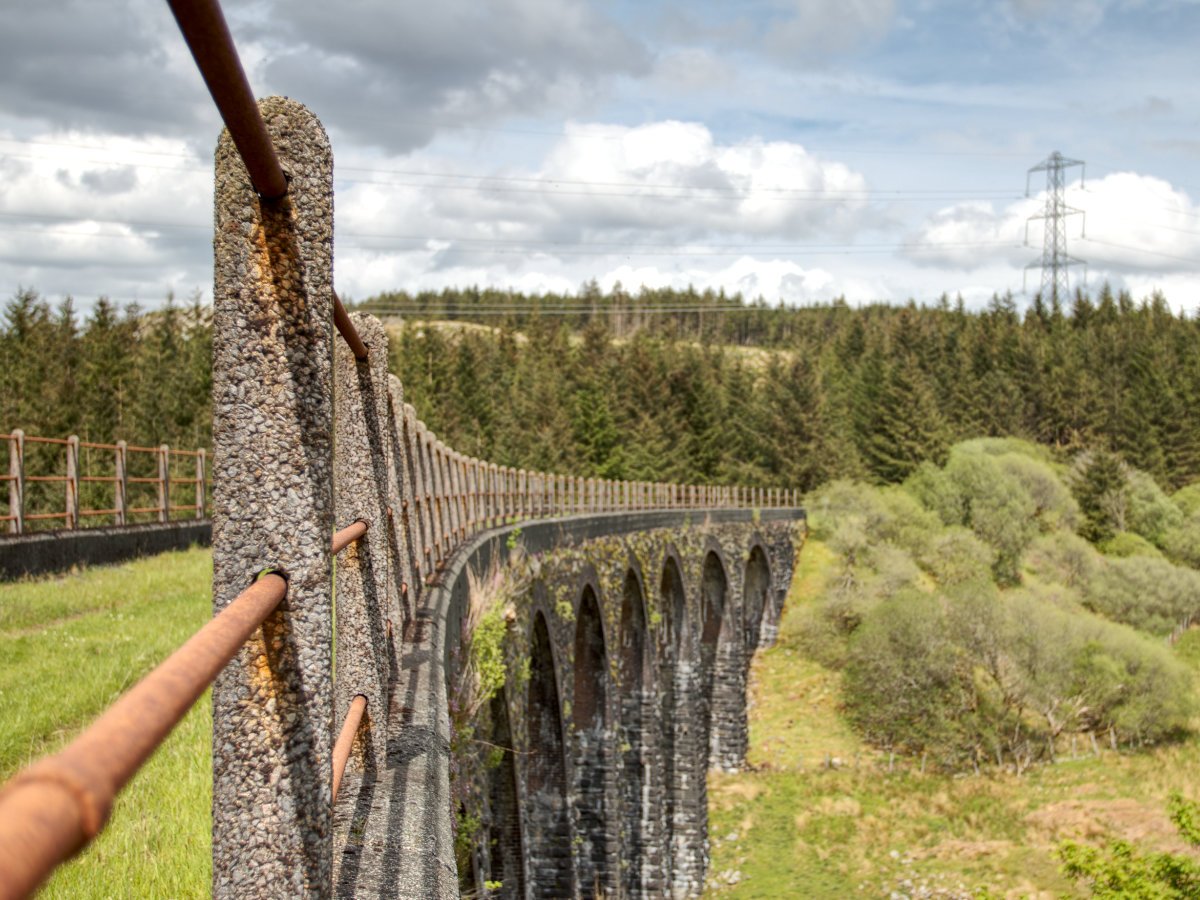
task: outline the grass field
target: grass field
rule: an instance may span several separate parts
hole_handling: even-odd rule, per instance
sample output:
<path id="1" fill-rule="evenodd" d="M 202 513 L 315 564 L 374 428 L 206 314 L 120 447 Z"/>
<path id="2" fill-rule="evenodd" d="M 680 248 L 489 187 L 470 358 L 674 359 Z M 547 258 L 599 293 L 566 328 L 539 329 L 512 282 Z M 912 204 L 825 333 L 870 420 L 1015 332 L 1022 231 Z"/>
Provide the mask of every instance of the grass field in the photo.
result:
<path id="1" fill-rule="evenodd" d="M 752 670 L 750 772 L 710 775 L 710 833 L 713 851 L 710 896 L 749 898 L 889 896 L 1052 898 L 1086 895 L 1061 875 L 1052 852 L 1058 841 L 1069 837 L 1098 842 L 1109 836 L 1120 836 L 1157 849 L 1185 850 L 1164 811 L 1167 793 L 1175 788 L 1194 798 L 1200 788 L 1200 740 L 1129 754 L 1078 746 L 1076 759 L 1033 769 L 1021 777 L 994 771 L 960 778 L 921 772 L 918 760 L 890 760 L 862 744 L 838 714 L 838 675 L 802 657 L 797 647 L 798 609 L 820 593 L 833 556 L 821 543 L 812 540 L 804 547 L 776 647 L 758 655 Z M 1182 658 L 1200 664 L 1200 631 L 1192 630 L 1176 647 Z"/>
<path id="2" fill-rule="evenodd" d="M 211 607 L 211 553 L 194 548 L 112 567 L 98 567 L 61 577 L 0 584 L 0 782 L 29 762 L 61 747 L 146 672 L 186 640 L 209 618 Z M 208 896 L 210 890 L 211 712 L 207 693 L 117 800 L 111 822 L 92 847 L 57 872 L 39 896 L 54 898 L 179 898 Z"/>

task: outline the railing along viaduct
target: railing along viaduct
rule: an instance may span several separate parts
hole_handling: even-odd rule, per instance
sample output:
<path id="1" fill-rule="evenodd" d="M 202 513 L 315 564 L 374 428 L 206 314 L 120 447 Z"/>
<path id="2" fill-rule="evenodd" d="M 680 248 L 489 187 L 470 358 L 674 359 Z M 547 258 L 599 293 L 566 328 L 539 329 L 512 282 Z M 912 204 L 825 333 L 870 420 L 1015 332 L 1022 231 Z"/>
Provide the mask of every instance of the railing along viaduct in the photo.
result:
<path id="1" fill-rule="evenodd" d="M 0 788 L 0 898 L 25 897 L 102 829 L 116 795 L 208 686 L 213 685 L 213 895 L 221 897 L 456 896 L 462 886 L 505 897 L 693 896 L 702 889 L 707 856 L 705 773 L 710 765 L 737 766 L 745 756 L 745 674 L 754 649 L 772 640 L 804 521 L 792 491 L 586 479 L 496 466 L 452 451 L 420 422 L 387 368 L 387 336 L 377 319 L 343 311 L 332 287 L 333 159 L 323 126 L 301 104 L 276 96 L 255 104 L 216 0 L 168 0 L 227 126 L 216 149 L 213 389 L 213 619 L 59 754 L 37 762 Z M 478 777 L 482 816 L 462 872 L 455 863 L 452 732 L 450 709 L 464 666 L 461 651 L 474 580 L 512 578 L 521 588 L 505 625 L 506 684 L 485 703 L 466 739 L 496 750 Z"/>

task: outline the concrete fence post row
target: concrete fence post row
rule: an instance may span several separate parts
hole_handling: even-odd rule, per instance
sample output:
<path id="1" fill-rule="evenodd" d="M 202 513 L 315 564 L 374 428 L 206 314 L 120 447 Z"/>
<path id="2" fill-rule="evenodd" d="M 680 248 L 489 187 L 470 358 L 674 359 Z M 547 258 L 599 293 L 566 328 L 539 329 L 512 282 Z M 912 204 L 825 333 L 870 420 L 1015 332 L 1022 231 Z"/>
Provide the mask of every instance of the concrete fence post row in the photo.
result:
<path id="1" fill-rule="evenodd" d="M 369 353 L 360 360 L 333 333 L 332 242 L 332 153 L 321 123 L 298 102 L 269 97 L 259 107 L 289 179 L 288 195 L 277 201 L 261 201 L 227 132 L 217 146 L 213 353 L 214 609 L 220 611 L 262 571 L 273 568 L 288 578 L 288 596 L 219 676 L 214 686 L 213 895 L 221 898 L 250 896 L 329 897 L 332 892 L 331 744 L 344 714 L 357 694 L 367 697 L 367 712 L 351 765 L 382 767 L 387 747 L 386 707 L 393 660 L 388 635 L 407 626 L 428 584 L 435 583 L 451 554 L 475 533 L 516 519 L 651 509 L 703 508 L 779 501 L 783 492 L 573 477 L 495 465 L 451 450 L 417 418 L 398 381 L 387 373 L 387 335 L 379 320 L 356 313 L 351 318 Z M 22 531 L 24 436 L 17 431 L 9 442 L 9 531 Z M 365 535 L 342 552 L 336 567 L 336 611 L 330 535 L 359 518 L 369 524 Z M 116 448 L 116 516 L 123 522 L 129 508 L 126 445 Z M 78 441 L 68 447 L 68 522 L 78 520 Z M 160 518 L 171 513 L 170 450 L 159 447 Z M 203 515 L 208 462 L 203 451 L 196 456 L 196 514 Z M 337 673 L 333 671 L 335 614 Z"/>

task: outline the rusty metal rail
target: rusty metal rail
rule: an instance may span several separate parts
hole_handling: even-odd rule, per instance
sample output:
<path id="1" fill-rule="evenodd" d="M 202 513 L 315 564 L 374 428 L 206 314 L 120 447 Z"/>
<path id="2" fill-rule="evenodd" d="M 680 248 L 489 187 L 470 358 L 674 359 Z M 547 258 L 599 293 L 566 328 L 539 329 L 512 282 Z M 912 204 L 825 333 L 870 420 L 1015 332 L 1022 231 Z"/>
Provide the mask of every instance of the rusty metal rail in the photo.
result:
<path id="1" fill-rule="evenodd" d="M 365 520 L 360 519 L 334 533 L 332 541 L 332 551 L 335 555 L 341 552 L 346 546 L 362 537 L 367 532 L 369 525 Z"/>
<path id="2" fill-rule="evenodd" d="M 215 0 L 168 0 L 169 5 L 213 99 L 245 164 L 255 190 L 266 201 L 281 199 L 288 191 L 287 179 L 250 87 L 219 3 Z M 367 359 L 367 350 L 336 293 L 334 299 L 335 324 L 357 359 Z"/>
<path id="3" fill-rule="evenodd" d="M 335 292 L 333 297 L 334 307 L 334 320 L 337 328 L 349 346 L 356 359 L 365 360 L 368 356 L 368 351 L 351 320 L 340 299 Z"/>
<path id="4" fill-rule="evenodd" d="M 24 897 L 35 891 L 56 866 L 88 844 L 102 830 L 110 814 L 114 798 L 181 719 L 256 628 L 274 611 L 286 594 L 287 582 L 279 575 L 267 574 L 251 585 L 181 647 L 131 689 L 62 752 L 39 761 L 16 775 L 0 791 L 0 900 Z"/>
<path id="5" fill-rule="evenodd" d="M 332 753 L 332 766 L 333 770 L 332 785 L 332 798 L 335 802 L 338 792 L 355 738 L 359 730 L 368 701 L 366 696 L 358 694 L 354 698 L 349 708 Z"/>
<path id="6" fill-rule="evenodd" d="M 218 0 L 168 0 L 168 3 L 212 97 L 246 166 L 255 189 L 264 200 L 277 200 L 287 194 L 287 180 L 251 90 Z"/>

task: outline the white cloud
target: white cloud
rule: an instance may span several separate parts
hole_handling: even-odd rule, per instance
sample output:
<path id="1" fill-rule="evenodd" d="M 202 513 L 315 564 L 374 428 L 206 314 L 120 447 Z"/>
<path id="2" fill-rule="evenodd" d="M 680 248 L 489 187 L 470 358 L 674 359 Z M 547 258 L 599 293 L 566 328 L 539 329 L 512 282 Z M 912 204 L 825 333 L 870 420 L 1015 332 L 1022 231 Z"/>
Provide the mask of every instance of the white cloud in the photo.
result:
<path id="1" fill-rule="evenodd" d="M 1119 274 L 1146 271 L 1200 274 L 1200 209 L 1185 192 L 1156 177 L 1122 172 L 1088 182 L 1084 189 L 1077 183 L 1067 191 L 1066 204 L 1085 213 L 1068 219 L 1067 240 L 1069 253 L 1087 260 L 1092 267 Z M 1041 219 L 1029 223 L 1030 247 L 1020 250 L 1029 217 L 1045 213 L 1045 193 L 997 210 L 990 203 L 965 203 L 946 208 L 930 216 L 911 240 L 907 255 L 917 263 L 970 270 L 999 260 L 1014 264 L 1040 258 L 1043 232 Z"/>
<path id="2" fill-rule="evenodd" d="M 0 278 L 9 291 L 23 284 L 50 296 L 76 295 L 84 305 L 103 292 L 117 300 L 158 304 L 169 291 L 186 296 L 196 289 L 211 295 L 211 217 L 212 179 L 208 163 L 195 156 L 182 141 L 163 138 L 150 140 L 73 132 L 51 132 L 23 142 L 0 138 L 5 157 L 0 165 Z"/>

